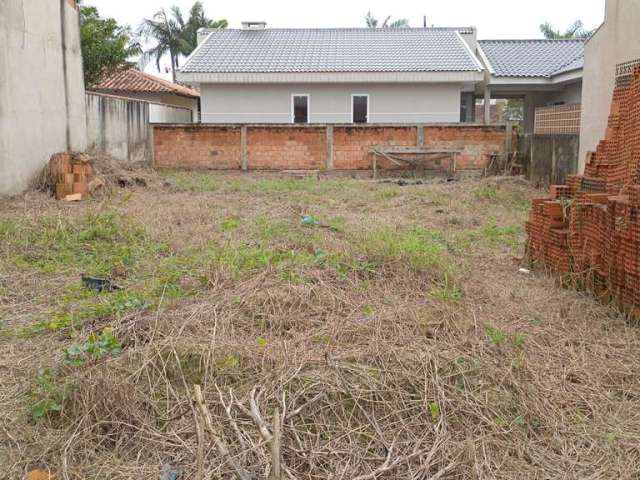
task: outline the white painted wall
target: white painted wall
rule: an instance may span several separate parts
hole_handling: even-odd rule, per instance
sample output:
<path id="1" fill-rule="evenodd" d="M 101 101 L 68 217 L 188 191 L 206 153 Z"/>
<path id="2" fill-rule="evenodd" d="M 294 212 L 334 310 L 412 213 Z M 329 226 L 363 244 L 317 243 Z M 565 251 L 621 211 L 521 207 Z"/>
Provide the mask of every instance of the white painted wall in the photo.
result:
<path id="1" fill-rule="evenodd" d="M 585 61 L 582 100 L 582 110 L 579 167 L 580 172 L 584 171 L 587 152 L 595 150 L 600 140 L 604 137 L 615 83 L 615 65 L 640 58 L 640 0 L 607 0 L 605 22 L 585 46 Z"/>
<path id="2" fill-rule="evenodd" d="M 460 96 L 462 84 L 425 83 L 423 84 L 201 84 L 201 118 L 203 123 L 292 123 L 292 94 L 310 94 L 310 123 L 351 123 L 351 94 L 369 94 L 369 123 L 423 123 L 460 122 Z"/>
<path id="3" fill-rule="evenodd" d="M 84 90 L 77 11 L 70 0 L 27 1 L 23 0 L 0 0 L 0 194 L 14 194 L 26 189 L 33 178 L 39 174 L 52 154 L 69 149 L 84 150 L 86 145 Z M 66 55 L 66 73 L 64 67 Z"/>
<path id="4" fill-rule="evenodd" d="M 153 103 L 149 103 L 149 123 L 193 123 L 193 113 L 191 109 L 158 104 Z"/>

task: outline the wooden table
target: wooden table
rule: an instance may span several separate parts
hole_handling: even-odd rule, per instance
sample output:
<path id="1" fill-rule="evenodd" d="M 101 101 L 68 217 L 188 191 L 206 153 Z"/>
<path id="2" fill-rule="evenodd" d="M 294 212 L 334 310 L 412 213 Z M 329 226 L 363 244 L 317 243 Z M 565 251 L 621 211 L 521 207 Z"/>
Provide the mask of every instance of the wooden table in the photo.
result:
<path id="1" fill-rule="evenodd" d="M 458 150 L 434 149 L 426 147 L 404 146 L 374 146 L 370 148 L 369 153 L 373 155 L 372 163 L 373 171 L 373 177 L 377 179 L 377 163 L 378 157 L 384 158 L 397 165 L 403 166 L 408 164 L 417 167 L 425 168 L 425 163 L 429 160 L 445 159 L 449 160 L 447 169 L 437 169 L 453 176 L 456 171 L 457 155 L 461 152 Z"/>

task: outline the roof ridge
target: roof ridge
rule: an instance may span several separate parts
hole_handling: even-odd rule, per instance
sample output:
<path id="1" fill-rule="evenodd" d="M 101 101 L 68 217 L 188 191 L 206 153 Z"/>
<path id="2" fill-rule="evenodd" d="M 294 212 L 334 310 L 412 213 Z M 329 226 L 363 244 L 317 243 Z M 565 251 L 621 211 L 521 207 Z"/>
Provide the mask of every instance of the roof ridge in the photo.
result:
<path id="1" fill-rule="evenodd" d="M 568 42 L 585 43 L 587 39 L 578 39 L 572 38 L 574 39 L 481 39 L 477 41 L 482 42 L 503 42 L 505 43 L 516 42 Z"/>
<path id="2" fill-rule="evenodd" d="M 584 51 L 569 61 L 563 64 L 548 76 L 552 77 L 559 73 L 563 73 L 567 66 L 571 65 L 573 63 L 577 60 L 585 57 Z M 583 68 L 581 67 L 577 67 L 576 69 Z"/>
<path id="3" fill-rule="evenodd" d="M 226 32 L 247 32 L 256 33 L 273 32 L 275 33 L 282 32 L 369 32 L 373 34 L 383 32 L 387 33 L 424 32 L 442 32 L 444 31 L 470 33 L 475 31 L 475 27 L 392 27 L 377 28 L 357 27 L 342 27 L 312 28 L 281 27 L 277 28 L 255 29 L 251 30 L 239 28 L 211 29 L 202 29 L 206 33 L 218 33 L 223 34 Z"/>

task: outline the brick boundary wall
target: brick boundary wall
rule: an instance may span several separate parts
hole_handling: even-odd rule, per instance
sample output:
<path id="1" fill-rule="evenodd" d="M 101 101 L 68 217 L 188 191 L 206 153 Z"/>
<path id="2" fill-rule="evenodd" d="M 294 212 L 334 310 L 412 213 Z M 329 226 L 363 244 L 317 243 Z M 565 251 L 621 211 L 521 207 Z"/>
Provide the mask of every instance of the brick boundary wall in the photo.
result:
<path id="1" fill-rule="evenodd" d="M 511 151 L 516 141 L 514 131 L 505 125 L 453 124 L 407 125 L 399 124 L 335 125 L 314 124 L 308 125 L 278 124 L 264 125 L 162 124 L 153 126 L 154 166 L 162 168 L 228 170 L 252 170 L 265 171 L 292 170 L 347 171 L 370 170 L 372 166 L 371 146 L 425 147 L 432 150 L 453 150 L 457 152 L 456 157 L 457 171 L 485 171 L 493 154 L 504 155 L 506 151 Z M 378 157 L 378 168 L 384 170 L 408 168 Z"/>

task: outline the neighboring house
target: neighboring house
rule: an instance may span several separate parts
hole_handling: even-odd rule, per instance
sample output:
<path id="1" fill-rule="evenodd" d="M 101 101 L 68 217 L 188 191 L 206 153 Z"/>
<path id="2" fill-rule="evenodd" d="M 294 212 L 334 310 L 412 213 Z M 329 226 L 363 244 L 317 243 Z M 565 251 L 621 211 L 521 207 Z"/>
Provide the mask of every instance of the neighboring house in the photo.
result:
<path id="1" fill-rule="evenodd" d="M 499 99 L 519 97 L 526 99 L 525 130 L 532 131 L 535 107 L 580 102 L 583 41 L 477 41 L 475 28 L 317 29 L 267 29 L 265 22 L 245 22 L 241 30 L 200 30 L 199 46 L 187 60 L 178 75 L 181 82 L 197 86 L 201 92 L 201 121 L 205 123 L 444 123 L 475 122 L 476 98 Z M 487 102 L 485 123 L 491 123 L 490 102 Z"/>
<path id="2" fill-rule="evenodd" d="M 178 116 L 183 123 L 198 122 L 198 110 L 200 94 L 195 90 L 186 86 L 178 85 L 132 68 L 121 70 L 104 79 L 92 91 L 150 102 L 149 119 L 150 123 L 162 123 L 166 121 L 167 109 L 159 108 L 154 108 L 153 104 L 162 104 L 185 110 L 185 114 Z"/>
<path id="3" fill-rule="evenodd" d="M 582 88 L 582 71 L 584 59 L 584 40 L 479 40 L 478 54 L 486 67 L 486 81 L 478 86 L 477 93 L 492 98 L 524 98 L 524 133 L 532 133 L 534 129 L 535 112 L 537 108 L 559 105 L 569 105 L 580 104 Z"/>
<path id="4" fill-rule="evenodd" d="M 179 81 L 200 87 L 201 96 L 202 123 L 420 123 L 460 122 L 461 94 L 474 92 L 476 84 L 484 79 L 483 68 L 470 46 L 475 44 L 475 29 L 401 28 L 370 29 L 366 28 L 334 29 L 266 29 L 263 22 L 246 23 L 243 30 L 215 30 L 199 32 L 201 43 L 185 63 L 178 75 Z"/>
<path id="5" fill-rule="evenodd" d="M 40 174 L 53 153 L 68 150 L 84 150 L 86 143 L 84 88 L 77 6 L 73 0 L 34 2 L 18 0 L 0 0 L 0 137 L 0 194 L 14 194 L 26 189 L 34 178 Z"/>
<path id="6" fill-rule="evenodd" d="M 584 170 L 587 152 L 595 150 L 600 140 L 604 137 L 610 110 L 613 90 L 616 83 L 616 79 L 630 72 L 633 64 L 640 63 L 640 0 L 607 0 L 606 5 L 605 21 L 587 42 L 585 48 L 584 85 L 582 99 L 582 125 L 580 141 L 580 171 Z"/>

